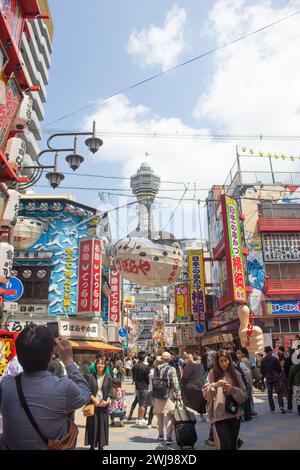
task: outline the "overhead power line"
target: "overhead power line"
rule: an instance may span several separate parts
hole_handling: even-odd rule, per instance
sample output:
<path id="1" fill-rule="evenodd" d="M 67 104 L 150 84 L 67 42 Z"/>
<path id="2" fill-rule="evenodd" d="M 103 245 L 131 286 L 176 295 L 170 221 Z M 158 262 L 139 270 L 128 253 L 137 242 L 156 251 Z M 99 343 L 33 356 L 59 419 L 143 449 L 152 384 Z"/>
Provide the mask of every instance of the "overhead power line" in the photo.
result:
<path id="1" fill-rule="evenodd" d="M 244 140 L 262 141 L 263 140 L 275 141 L 282 140 L 280 141 L 300 140 L 300 135 L 291 135 L 277 134 L 277 135 L 257 133 L 258 134 L 219 134 L 213 133 L 209 134 L 197 133 L 183 133 L 179 132 L 169 133 L 162 133 L 154 131 L 150 132 L 137 132 L 106 131 L 96 132 L 96 136 L 110 138 L 140 138 L 163 139 L 182 139 L 205 140 L 225 140 L 229 141 Z M 61 132 L 81 132 L 81 130 L 69 131 L 65 129 L 44 129 L 43 132 L 46 135 L 50 135 Z"/>
<path id="2" fill-rule="evenodd" d="M 90 108 L 96 105 L 96 104 L 100 104 L 120 94 L 124 93 L 149 82 L 155 79 L 189 64 L 199 60 L 203 58 L 216 52 L 226 48 L 240 41 L 272 27 L 293 17 L 299 14 L 300 10 L 297 11 L 278 20 L 268 24 L 256 30 L 245 34 L 227 43 L 225 43 L 208 51 L 188 60 L 164 71 L 151 76 L 145 79 L 127 87 L 121 89 L 117 91 L 112 94 L 100 99 L 96 100 L 93 102 L 78 109 L 64 115 L 55 120 L 54 120 L 47 124 L 52 124 L 63 120 L 73 115 Z"/>

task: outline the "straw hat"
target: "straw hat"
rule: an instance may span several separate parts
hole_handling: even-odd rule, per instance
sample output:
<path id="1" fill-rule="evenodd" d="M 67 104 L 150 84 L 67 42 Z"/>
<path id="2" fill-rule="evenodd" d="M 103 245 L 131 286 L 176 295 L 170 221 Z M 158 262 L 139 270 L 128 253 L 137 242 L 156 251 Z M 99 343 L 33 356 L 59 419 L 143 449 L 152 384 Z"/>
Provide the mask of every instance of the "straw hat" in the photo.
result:
<path id="1" fill-rule="evenodd" d="M 165 351 L 162 355 L 162 357 L 161 355 L 163 361 L 165 362 L 169 362 L 171 359 L 171 354 L 169 352 Z"/>

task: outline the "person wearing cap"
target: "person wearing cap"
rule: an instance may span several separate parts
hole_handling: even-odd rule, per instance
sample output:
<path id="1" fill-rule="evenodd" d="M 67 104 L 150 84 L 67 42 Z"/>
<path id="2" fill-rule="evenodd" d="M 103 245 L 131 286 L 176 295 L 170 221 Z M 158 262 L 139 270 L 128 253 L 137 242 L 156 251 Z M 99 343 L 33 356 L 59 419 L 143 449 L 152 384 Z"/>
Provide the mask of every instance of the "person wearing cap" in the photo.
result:
<path id="1" fill-rule="evenodd" d="M 282 394 L 280 386 L 280 375 L 282 371 L 281 365 L 279 359 L 272 354 L 273 350 L 271 346 L 265 346 L 264 350 L 266 354 L 261 361 L 260 369 L 263 376 L 266 380 L 267 389 L 268 393 L 268 399 L 271 412 L 275 413 L 275 404 L 273 398 L 273 389 L 275 389 L 278 399 L 279 408 L 282 413 L 285 413 L 284 407 L 284 403 Z"/>
<path id="2" fill-rule="evenodd" d="M 158 430 L 159 434 L 158 439 L 160 441 L 165 441 L 167 445 L 171 445 L 173 443 L 172 434 L 174 423 L 173 416 L 175 408 L 175 404 L 176 400 L 180 400 L 181 398 L 180 388 L 177 376 L 176 369 L 168 363 L 171 361 L 171 354 L 165 351 L 161 356 L 162 364 L 157 366 L 157 372 L 161 379 L 165 377 L 167 378 L 168 390 L 168 397 L 165 399 L 154 398 L 154 404 L 153 411 L 157 418 L 158 424 Z"/>

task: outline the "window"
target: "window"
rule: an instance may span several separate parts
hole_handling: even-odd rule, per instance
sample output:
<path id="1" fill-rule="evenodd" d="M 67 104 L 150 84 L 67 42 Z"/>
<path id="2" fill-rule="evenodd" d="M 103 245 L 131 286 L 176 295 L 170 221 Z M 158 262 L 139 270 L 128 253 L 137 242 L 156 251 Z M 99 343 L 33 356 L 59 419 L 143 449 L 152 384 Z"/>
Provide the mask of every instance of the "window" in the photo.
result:
<path id="1" fill-rule="evenodd" d="M 25 299 L 31 299 L 33 296 L 33 283 L 30 281 L 23 281 L 24 288 L 24 292 L 22 298 Z"/>
<path id="2" fill-rule="evenodd" d="M 269 262 L 279 261 L 286 262 L 294 262 L 300 260 L 300 233 L 269 233 L 262 235 L 262 240 L 264 261 Z"/>
<path id="3" fill-rule="evenodd" d="M 275 333 L 280 332 L 280 326 L 279 319 L 274 319 L 274 327 L 272 331 Z"/>
<path id="4" fill-rule="evenodd" d="M 48 300 L 48 292 L 49 284 L 46 282 L 36 281 L 35 283 L 34 281 L 34 286 L 33 291 L 34 289 L 34 298 L 42 300 Z"/>
<path id="5" fill-rule="evenodd" d="M 289 321 L 289 319 L 280 319 L 281 332 L 290 332 Z"/>
<path id="6" fill-rule="evenodd" d="M 290 331 L 293 332 L 299 332 L 299 323 L 298 319 L 289 319 L 290 323 Z"/>

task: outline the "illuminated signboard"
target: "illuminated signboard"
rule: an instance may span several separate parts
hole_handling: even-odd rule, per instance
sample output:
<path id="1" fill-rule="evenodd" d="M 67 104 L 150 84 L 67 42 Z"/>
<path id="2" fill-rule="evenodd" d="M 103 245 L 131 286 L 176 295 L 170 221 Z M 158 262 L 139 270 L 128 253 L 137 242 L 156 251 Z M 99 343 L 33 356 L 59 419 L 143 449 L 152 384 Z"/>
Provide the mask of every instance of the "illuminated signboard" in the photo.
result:
<path id="1" fill-rule="evenodd" d="M 226 253 L 227 268 L 230 292 L 232 300 L 236 302 L 243 303 L 247 301 L 246 290 L 246 282 L 244 269 L 240 227 L 238 208 L 236 200 L 224 195 L 221 196 L 223 222 Z"/>
<path id="2" fill-rule="evenodd" d="M 11 38 L 17 50 L 19 48 L 19 44 L 21 36 L 22 30 L 23 19 L 21 9 L 18 0 L 0 0 L 0 11 L 3 15 L 5 19 L 8 30 Z"/>
<path id="3" fill-rule="evenodd" d="M 184 321 L 188 320 L 189 316 L 189 286 L 186 282 L 186 284 L 179 284 L 175 286 L 175 311 L 176 321 Z"/>
<path id="4" fill-rule="evenodd" d="M 100 313 L 101 301 L 101 241 L 96 239 L 93 238 L 89 239 L 84 239 L 80 241 L 79 252 L 79 264 L 78 289 L 77 310 L 78 314 L 90 314 L 95 315 Z"/>
<path id="5" fill-rule="evenodd" d="M 198 314 L 200 312 L 200 320 L 204 320 L 205 308 L 205 290 L 204 271 L 203 250 L 189 250 L 188 253 L 188 267 L 190 286 L 190 293 L 191 311 L 194 320 L 199 321 Z"/>
<path id="6" fill-rule="evenodd" d="M 109 298 L 109 302 L 108 315 L 109 323 L 120 323 L 120 317 L 121 295 L 121 277 L 120 273 L 116 270 L 110 269 L 110 285 L 111 293 Z"/>
<path id="7" fill-rule="evenodd" d="M 6 138 L 11 128 L 13 121 L 15 118 L 20 104 L 22 100 L 22 94 L 19 89 L 13 77 L 11 77 L 7 85 L 6 92 L 6 96 L 5 103 L 0 105 L 0 149 L 6 144 Z"/>
<path id="8" fill-rule="evenodd" d="M 266 306 L 267 314 L 276 315 L 280 315 L 284 314 L 289 315 L 289 314 L 300 315 L 300 302 L 298 301 L 288 300 L 285 300 L 281 301 L 270 301 L 266 302 Z"/>

